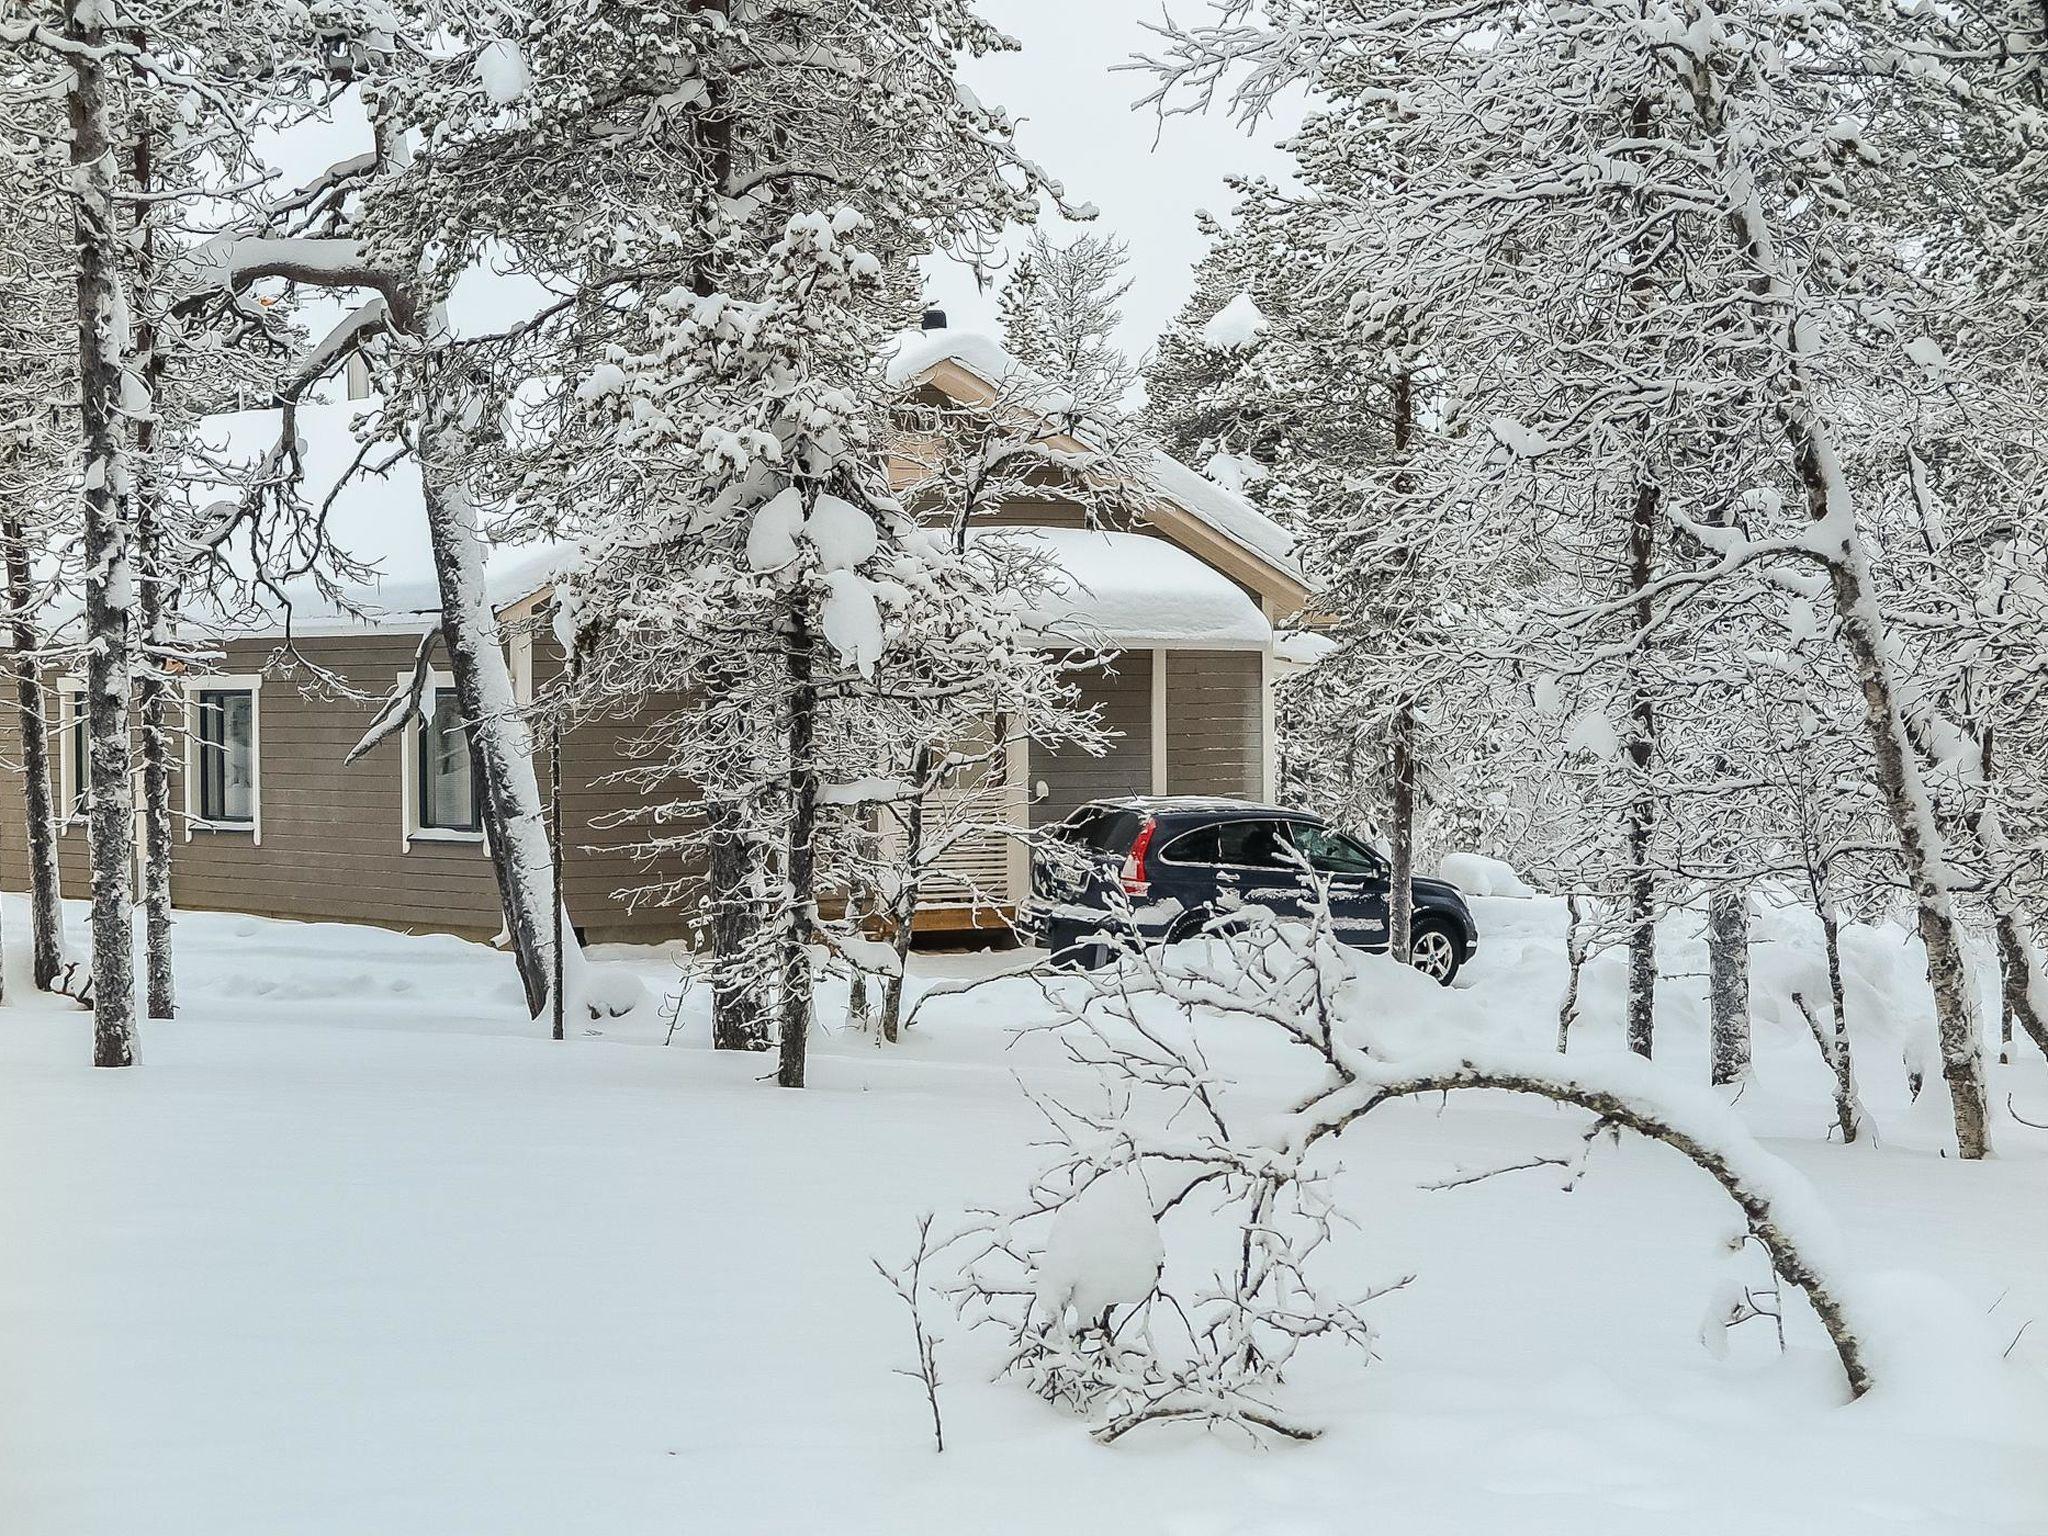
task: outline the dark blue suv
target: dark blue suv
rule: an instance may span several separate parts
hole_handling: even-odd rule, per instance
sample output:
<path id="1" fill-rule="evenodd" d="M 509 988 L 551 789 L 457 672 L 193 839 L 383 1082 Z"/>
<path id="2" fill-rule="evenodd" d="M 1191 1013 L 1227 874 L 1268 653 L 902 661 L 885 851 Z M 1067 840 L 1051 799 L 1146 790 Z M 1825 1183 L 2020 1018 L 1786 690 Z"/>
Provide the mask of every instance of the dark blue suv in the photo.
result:
<path id="1" fill-rule="evenodd" d="M 1120 932 L 1146 943 L 1174 943 L 1197 935 L 1208 925 L 1227 926 L 1232 913 L 1245 906 L 1263 907 L 1282 917 L 1307 915 L 1317 882 L 1328 880 L 1332 922 L 1339 940 L 1371 950 L 1388 947 L 1389 868 L 1378 852 L 1311 815 L 1231 799 L 1156 797 L 1091 802 L 1050 830 L 1033 853 L 1032 899 L 1019 916 L 1020 931 L 1049 949 L 1059 963 L 1094 966 L 1108 958 L 1104 934 Z M 1415 966 L 1446 986 L 1477 948 L 1477 927 L 1462 894 L 1445 881 L 1415 878 L 1411 955 Z"/>

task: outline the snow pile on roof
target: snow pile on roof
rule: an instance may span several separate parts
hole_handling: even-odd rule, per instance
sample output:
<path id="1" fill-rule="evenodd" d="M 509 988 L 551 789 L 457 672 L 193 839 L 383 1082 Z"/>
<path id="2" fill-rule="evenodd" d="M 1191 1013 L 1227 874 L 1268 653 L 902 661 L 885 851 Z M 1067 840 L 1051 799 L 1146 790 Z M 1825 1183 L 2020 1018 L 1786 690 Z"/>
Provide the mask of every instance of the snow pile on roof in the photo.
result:
<path id="1" fill-rule="evenodd" d="M 1294 537 L 1244 498 L 1189 468 L 1162 451 L 1154 452 L 1150 467 L 1156 487 L 1165 495 L 1230 538 L 1288 570 L 1294 570 Z"/>
<path id="2" fill-rule="evenodd" d="M 1219 452 L 1211 456 L 1203 465 L 1202 472 L 1217 484 L 1234 493 L 1242 495 L 1249 486 L 1268 478 L 1266 468 L 1249 455 L 1244 455 Z"/>
<path id="3" fill-rule="evenodd" d="M 302 404 L 295 419 L 303 476 L 296 493 L 301 504 L 315 509 L 332 498 L 326 521 L 332 543 L 373 572 L 368 581 L 349 587 L 348 602 L 363 612 L 350 614 L 306 577 L 287 582 L 294 629 L 343 626 L 418 628 L 440 611 L 440 596 L 428 534 L 418 464 L 409 456 L 380 446 L 351 473 L 363 448 L 352 427 L 364 403 L 330 402 Z M 262 463 L 274 451 L 281 429 L 281 412 L 264 409 L 219 414 L 200 424 L 201 441 L 217 462 L 237 470 Z M 573 552 L 561 544 L 494 546 L 487 556 L 487 579 L 492 600 L 500 605 L 533 594 L 559 574 Z M 241 485 L 209 466 L 195 463 L 173 491 L 201 510 L 240 496 Z M 255 634 L 283 623 L 283 612 L 274 608 L 263 619 L 235 624 L 238 630 Z"/>
<path id="4" fill-rule="evenodd" d="M 1202 328 L 1200 334 L 1203 344 L 1211 350 L 1229 352 L 1248 346 L 1256 337 L 1267 329 L 1269 322 L 1248 292 L 1241 292 L 1215 313 Z"/>
<path id="5" fill-rule="evenodd" d="M 1338 641 L 1325 634 L 1311 630 L 1290 630 L 1276 637 L 1274 652 L 1277 659 L 1301 667 L 1313 666 L 1338 650 Z"/>
<path id="6" fill-rule="evenodd" d="M 933 330 L 910 332 L 898 336 L 885 366 L 885 377 L 890 387 L 901 389 L 941 363 L 952 360 L 992 385 L 1002 385 L 1016 376 L 1029 374 L 1025 366 L 992 337 L 983 333 L 941 327 Z"/>
<path id="7" fill-rule="evenodd" d="M 1149 465 L 1154 489 L 1228 538 L 1297 577 L 1293 537 L 1242 496 L 1158 451 Z M 975 332 L 941 329 L 900 335 L 886 364 L 886 377 L 892 389 L 905 387 L 943 362 L 954 362 L 995 387 L 1033 379 L 1029 369 L 991 337 Z M 1059 409 L 1057 399 L 1034 401 L 1048 409 Z"/>
<path id="8" fill-rule="evenodd" d="M 1262 648 L 1270 642 L 1271 629 L 1256 603 L 1228 578 L 1170 541 L 1152 536 L 1081 529 L 1033 528 L 992 530 L 977 537 L 1028 542 L 1041 547 L 1056 572 L 1056 592 L 1038 603 L 1028 615 L 1033 628 L 1049 638 L 1125 647 L 1194 642 L 1218 648 Z"/>

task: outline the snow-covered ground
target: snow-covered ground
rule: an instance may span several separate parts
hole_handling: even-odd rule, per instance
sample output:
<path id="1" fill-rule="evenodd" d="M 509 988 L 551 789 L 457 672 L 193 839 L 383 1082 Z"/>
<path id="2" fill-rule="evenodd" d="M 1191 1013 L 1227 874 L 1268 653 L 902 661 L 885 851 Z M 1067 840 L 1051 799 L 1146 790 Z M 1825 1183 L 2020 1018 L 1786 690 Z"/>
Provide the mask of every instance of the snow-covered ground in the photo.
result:
<path id="1" fill-rule="evenodd" d="M 1941 1083 L 1908 1105 L 1901 1056 L 1924 1032 L 1911 952 L 1895 929 L 1852 932 L 1853 1014 L 1877 1145 L 1827 1145 L 1826 1081 L 1788 992 L 1821 985 L 1812 930 L 1774 916 L 1758 954 L 1759 1068 L 1739 1107 L 1755 1130 L 1817 1183 L 1861 1267 L 1926 1270 L 1957 1292 L 1958 1337 L 2019 1338 L 1995 1392 L 1944 1393 L 1924 1379 L 1844 1407 L 1838 1372 L 1809 1317 L 1794 1316 L 1788 1355 L 1754 1323 L 1716 1360 L 1697 1341 L 1726 1202 L 1673 1153 L 1639 1143 L 1601 1152 L 1573 1194 L 1536 1172 L 1442 1192 L 1417 1187 L 1452 1172 L 1576 1146 L 1578 1117 L 1492 1098 L 1386 1109 L 1346 1139 L 1342 1181 L 1363 1282 L 1413 1271 L 1416 1283 L 1378 1304 L 1380 1360 L 1315 1359 L 1291 1383 L 1290 1407 L 1328 1427 L 1317 1443 L 1266 1448 L 1192 1430 L 1142 1431 L 1113 1447 L 991 1372 L 995 1341 L 951 1330 L 939 1348 L 948 1449 L 933 1453 L 905 1313 L 869 1263 L 906 1254 L 916 1213 L 1016 1195 L 1043 1127 L 1018 1086 L 1056 1090 L 1075 1075 L 1048 1038 L 1009 1039 L 1046 1009 L 1035 985 L 1007 981 L 931 1002 L 899 1050 L 841 1031 L 818 1047 L 809 1091 L 773 1089 L 759 1060 L 709 1052 L 694 1000 L 674 1033 L 653 1006 L 554 1045 L 521 1016 L 508 961 L 458 940 L 200 914 L 182 920 L 183 1016 L 145 1029 L 139 1069 L 94 1073 L 84 1016 L 29 993 L 19 969 L 20 901 L 6 898 L 10 1008 L 0 1011 L 0 1530 L 11 1536 L 216 1536 L 348 1533 L 1000 1532 L 1276 1536 L 1326 1532 L 1849 1533 L 2048 1530 L 2048 1419 L 2037 1410 L 2048 1351 L 2048 1134 L 2001 1122 L 1998 1158 L 1975 1166 L 1944 1158 Z M 1556 902 L 1479 898 L 1485 945 L 1457 1005 L 1512 1041 L 1548 1041 L 1564 967 Z M 1698 976 L 1670 983 L 1658 1059 L 1690 1082 L 1705 1076 Z M 1589 975 L 1579 1050 L 1615 1048 L 1622 976 L 1611 958 Z M 2025 1056 L 1996 1074 L 1995 1098 L 2048 1120 L 2048 1068 Z M 1212 1050 L 1252 1085 L 1282 1069 L 1265 1042 L 1217 1030 Z M 1016 965 L 1015 954 L 918 956 L 919 987 Z M 602 951 L 666 991 L 675 973 L 660 952 Z M 1666 967 L 1703 971 L 1697 939 L 1674 927 Z"/>

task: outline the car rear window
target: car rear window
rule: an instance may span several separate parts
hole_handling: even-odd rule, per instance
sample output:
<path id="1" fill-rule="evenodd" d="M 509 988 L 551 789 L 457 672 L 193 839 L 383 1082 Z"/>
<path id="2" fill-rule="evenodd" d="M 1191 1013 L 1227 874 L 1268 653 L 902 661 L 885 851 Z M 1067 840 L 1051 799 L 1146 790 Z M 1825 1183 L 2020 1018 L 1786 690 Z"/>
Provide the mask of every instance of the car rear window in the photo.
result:
<path id="1" fill-rule="evenodd" d="M 1053 829 L 1053 836 L 1062 842 L 1092 851 L 1121 853 L 1129 849 L 1144 818 L 1140 812 L 1108 807 L 1082 807 Z"/>

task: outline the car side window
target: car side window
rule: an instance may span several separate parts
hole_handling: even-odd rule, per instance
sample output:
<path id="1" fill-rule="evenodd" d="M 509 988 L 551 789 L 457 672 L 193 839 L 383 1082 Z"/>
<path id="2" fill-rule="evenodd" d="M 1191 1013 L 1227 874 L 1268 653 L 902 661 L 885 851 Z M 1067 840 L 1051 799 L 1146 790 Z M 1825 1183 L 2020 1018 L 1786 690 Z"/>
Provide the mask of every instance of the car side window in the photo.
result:
<path id="1" fill-rule="evenodd" d="M 1273 821 L 1243 820 L 1200 826 L 1172 840 L 1162 851 L 1162 857 L 1169 862 L 1184 864 L 1262 868 L 1292 867 L 1298 862 L 1287 844 L 1281 824 Z"/>
<path id="2" fill-rule="evenodd" d="M 1376 855 L 1353 839 L 1332 829 L 1308 823 L 1294 823 L 1289 828 L 1294 842 L 1311 869 L 1319 873 L 1377 875 L 1384 873 L 1381 862 Z"/>
<path id="3" fill-rule="evenodd" d="M 1218 827 L 1218 862 L 1224 865 L 1258 868 L 1293 868 L 1297 863 L 1287 842 L 1282 824 L 1272 821 L 1249 820 L 1226 823 Z"/>
<path id="4" fill-rule="evenodd" d="M 1162 849 L 1161 856 L 1165 861 L 1182 864 L 1213 865 L 1220 862 L 1218 827 L 1211 825 L 1194 829 L 1174 839 Z"/>

